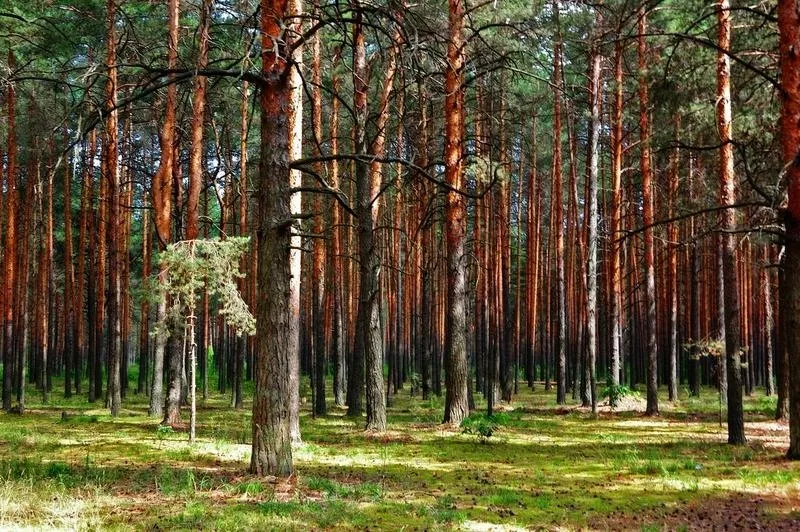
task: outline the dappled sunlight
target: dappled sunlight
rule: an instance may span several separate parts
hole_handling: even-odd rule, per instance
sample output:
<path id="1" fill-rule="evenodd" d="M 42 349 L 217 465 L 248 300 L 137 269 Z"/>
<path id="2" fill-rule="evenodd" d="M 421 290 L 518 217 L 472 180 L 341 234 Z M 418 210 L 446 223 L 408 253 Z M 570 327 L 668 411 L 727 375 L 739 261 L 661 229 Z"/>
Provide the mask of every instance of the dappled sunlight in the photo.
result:
<path id="1" fill-rule="evenodd" d="M 412 528 L 459 527 L 472 530 L 515 530 L 521 527 L 570 528 L 587 526 L 587 514 L 599 519 L 614 515 L 654 520 L 693 501 L 725 494 L 740 493 L 796 500 L 800 491 L 800 467 L 782 459 L 788 427 L 763 419 L 746 420 L 750 445 L 731 448 L 714 417 L 690 416 L 685 420 L 618 414 L 596 418 L 577 410 L 557 415 L 548 393 L 525 391 L 504 414 L 493 435 L 484 440 L 438 423 L 441 405 L 398 396 L 389 412 L 389 430 L 382 433 L 363 432 L 362 421 L 344 417 L 340 410 L 316 419 L 302 412 L 303 442 L 292 448 L 297 472 L 289 483 L 274 484 L 246 473 L 250 455 L 250 412 L 227 412 L 215 401 L 200 410 L 197 442 L 189 445 L 186 432 L 164 429 L 145 414 L 146 404 L 115 421 L 98 409 L 70 411 L 65 417 L 58 408 L 38 408 L 24 417 L 0 415 L 0 473 L 4 479 L 0 493 L 0 527 L 16 521 L 47 528 L 90 528 L 96 524 L 158 524 L 189 528 L 210 522 L 217 528 L 379 528 L 395 523 Z M 701 412 L 714 408 L 710 400 L 693 404 Z"/>

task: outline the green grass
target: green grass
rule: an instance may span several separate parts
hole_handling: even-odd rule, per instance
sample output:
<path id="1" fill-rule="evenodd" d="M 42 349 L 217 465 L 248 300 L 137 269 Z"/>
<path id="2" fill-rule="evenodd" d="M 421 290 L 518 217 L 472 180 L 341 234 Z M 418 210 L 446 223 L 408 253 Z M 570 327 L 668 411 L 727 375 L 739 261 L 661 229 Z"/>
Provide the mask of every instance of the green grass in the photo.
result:
<path id="1" fill-rule="evenodd" d="M 305 402 L 301 418 L 303 443 L 294 449 L 296 477 L 276 482 L 248 475 L 251 405 L 240 411 L 230 410 L 229 398 L 216 394 L 200 404 L 197 443 L 189 445 L 186 432 L 159 429 L 158 420 L 147 418 L 147 398 L 129 392 L 121 417 L 112 419 L 100 403 L 89 405 L 82 396 L 64 399 L 54 390 L 47 405 L 35 402 L 42 396 L 31 389 L 26 416 L 0 414 L 0 527 L 148 529 L 152 528 L 248 530 L 486 528 L 497 525 L 537 528 L 646 528 L 662 521 L 668 510 L 727 498 L 738 493 L 758 494 L 777 516 L 784 515 L 780 501 L 796 501 L 800 492 L 800 467 L 782 458 L 788 431 L 768 421 L 776 402 L 757 393 L 745 400 L 748 446 L 728 447 L 724 428 L 719 427 L 717 395 L 704 388 L 700 398 L 682 397 L 672 406 L 662 397 L 662 416 L 651 420 L 631 411 L 596 417 L 581 409 L 557 410 L 552 393 L 538 387 L 533 394 L 526 387 L 509 408 L 494 417 L 492 435 L 486 439 L 441 426 L 443 399 L 410 397 L 407 389 L 393 399 L 386 436 L 364 434 L 363 421 L 346 418 L 342 409 L 332 408 L 327 416 L 312 418 Z M 482 414 L 473 414 L 473 420 L 486 420 Z"/>

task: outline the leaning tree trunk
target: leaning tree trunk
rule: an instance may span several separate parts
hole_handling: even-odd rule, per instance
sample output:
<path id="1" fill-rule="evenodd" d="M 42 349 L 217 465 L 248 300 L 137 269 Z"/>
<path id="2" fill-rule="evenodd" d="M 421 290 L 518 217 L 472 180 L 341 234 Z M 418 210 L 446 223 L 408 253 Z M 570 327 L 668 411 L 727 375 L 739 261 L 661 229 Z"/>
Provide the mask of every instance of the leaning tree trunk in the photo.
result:
<path id="1" fill-rule="evenodd" d="M 733 234 L 726 232 L 723 236 L 723 265 L 725 300 L 726 355 L 727 360 L 728 382 L 727 400 L 728 404 L 728 443 L 733 444 L 746 444 L 743 416 L 740 340 L 740 327 L 739 282 L 736 261 L 736 240 Z M 729 206 L 722 214 L 722 231 L 731 231 L 735 229 L 736 223 L 735 210 L 729 207 L 735 204 L 735 189 L 733 151 L 731 131 L 732 127 L 730 89 L 730 59 L 726 52 L 730 49 L 731 35 L 730 10 L 729 0 L 720 0 L 718 14 L 719 30 L 719 51 L 717 59 L 717 103 L 716 107 L 717 123 L 721 143 L 720 154 L 720 165 L 721 207 Z"/>

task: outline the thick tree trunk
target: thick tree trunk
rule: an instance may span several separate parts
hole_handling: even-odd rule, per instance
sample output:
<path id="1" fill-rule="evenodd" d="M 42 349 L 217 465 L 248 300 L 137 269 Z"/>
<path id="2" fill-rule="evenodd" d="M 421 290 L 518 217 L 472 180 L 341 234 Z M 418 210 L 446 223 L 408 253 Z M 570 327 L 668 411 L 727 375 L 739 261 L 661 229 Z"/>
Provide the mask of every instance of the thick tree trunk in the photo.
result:
<path id="1" fill-rule="evenodd" d="M 155 233 L 158 240 L 159 248 L 163 251 L 172 239 L 171 226 L 173 187 L 174 155 L 177 91 L 175 83 L 171 83 L 168 87 L 165 105 L 165 117 L 159 138 L 161 154 L 160 166 L 153 178 L 152 189 Z M 169 330 L 160 332 L 156 337 L 153 358 L 153 379 L 149 412 L 151 417 L 160 417 L 164 411 L 163 372 L 165 353 L 170 334 Z M 178 19 L 178 0 L 169 0 L 168 8 L 169 16 L 169 41 L 168 64 L 170 69 L 176 68 L 177 61 Z M 162 292 L 157 309 L 157 319 L 159 323 L 165 323 L 167 310 L 166 294 Z M 173 405 L 171 419 L 177 422 L 174 409 L 179 409 L 179 405 Z M 159 282 L 164 282 L 163 277 L 166 273 L 162 272 L 159 275 Z M 170 74 L 171 80 L 175 76 Z"/>
<path id="2" fill-rule="evenodd" d="M 194 81 L 194 86 L 192 98 L 192 108 L 191 141 L 189 165 L 189 178 L 186 211 L 186 227 L 185 236 L 187 240 L 197 239 L 199 235 L 199 204 L 203 178 L 203 141 L 207 76 L 195 76 Z M 202 0 L 200 7 L 199 32 L 199 48 L 196 66 L 197 70 L 202 70 L 206 67 L 208 54 L 209 24 L 212 6 L 212 0 Z"/>
<path id="3" fill-rule="evenodd" d="M 786 292 L 786 311 L 783 315 L 786 343 L 784 348 L 788 353 L 790 442 L 787 454 L 792 459 L 800 459 L 800 285 L 797 281 L 800 270 L 800 2 L 796 0 L 778 0 L 778 23 L 779 33 L 781 105 L 780 135 L 783 161 L 786 165 L 786 180 L 788 184 L 788 207 L 786 213 L 786 248 L 784 280 L 788 280 L 782 288 L 782 292 Z"/>
<path id="4" fill-rule="evenodd" d="M 466 337 L 466 259 L 465 255 L 466 211 L 464 197 L 456 190 L 461 188 L 463 181 L 462 159 L 463 155 L 464 109 L 463 84 L 464 50 L 463 28 L 464 24 L 464 0 L 449 0 L 449 36 L 445 77 L 445 182 L 450 187 L 445 196 L 445 232 L 447 256 L 447 276 L 448 284 L 447 299 L 448 313 L 447 328 L 445 333 L 446 395 L 444 422 L 458 425 L 469 413 L 467 391 L 468 371 Z"/>
<path id="5" fill-rule="evenodd" d="M 290 155 L 288 110 L 291 91 L 287 74 L 288 65 L 283 27 L 288 13 L 287 0 L 261 0 L 262 74 L 266 81 L 261 90 L 261 132 L 259 178 L 254 187 L 258 214 L 252 228 L 257 239 L 258 266 L 258 282 L 256 347 L 255 390 L 253 403 L 251 472 L 261 475 L 289 476 L 293 473 L 291 439 L 291 401 L 292 339 L 290 308 L 291 298 L 291 240 L 292 236 Z"/>
<path id="6" fill-rule="evenodd" d="M 162 249 L 172 240 L 172 227 L 171 220 L 175 189 L 175 171 L 178 166 L 175 160 L 177 150 L 175 137 L 176 121 L 177 89 L 175 84 L 171 84 L 167 89 L 167 97 L 164 121 L 161 132 L 161 163 L 153 179 L 153 202 L 156 214 L 156 229 Z M 181 412 L 181 371 L 183 360 L 183 350 L 179 348 L 182 336 L 177 339 L 173 338 L 179 331 L 173 330 L 174 320 L 168 320 L 169 324 L 164 338 L 156 341 L 155 359 L 168 357 L 168 370 L 166 405 L 162 422 L 166 425 L 175 425 L 180 422 Z M 169 0 L 167 7 L 169 18 L 169 42 L 168 63 L 171 70 L 177 66 L 178 56 L 179 0 Z M 153 374 L 153 394 L 150 398 L 150 409 L 153 413 L 153 403 L 156 399 L 155 380 L 161 378 L 160 374 Z M 159 365 L 159 361 L 155 361 L 154 368 Z M 163 400 L 160 393 L 158 399 Z"/>
<path id="7" fill-rule="evenodd" d="M 736 261 L 736 240 L 733 234 L 726 232 L 723 236 L 723 266 L 725 293 L 725 312 L 726 352 L 728 376 L 728 443 L 733 444 L 742 444 L 746 442 L 744 428 L 742 396 L 742 381 L 740 353 L 739 282 Z M 721 143 L 720 154 L 720 202 L 722 206 L 732 206 L 736 202 L 735 191 L 730 90 L 730 59 L 726 52 L 730 49 L 731 35 L 730 10 L 729 0 L 719 0 L 718 21 L 719 25 L 718 42 L 720 51 L 717 58 L 717 97 L 716 112 L 717 124 Z M 722 231 L 733 231 L 736 227 L 736 211 L 729 208 L 722 212 Z"/>

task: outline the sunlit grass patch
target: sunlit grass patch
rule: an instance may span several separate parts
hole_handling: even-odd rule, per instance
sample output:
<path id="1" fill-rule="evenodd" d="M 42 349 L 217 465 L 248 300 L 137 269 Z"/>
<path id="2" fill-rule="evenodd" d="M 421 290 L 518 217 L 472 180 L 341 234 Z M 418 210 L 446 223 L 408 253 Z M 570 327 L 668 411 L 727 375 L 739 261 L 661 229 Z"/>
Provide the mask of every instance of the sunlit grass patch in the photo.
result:
<path id="1" fill-rule="evenodd" d="M 147 398 L 132 396 L 125 416 L 113 420 L 106 411 L 73 398 L 66 402 L 67 416 L 62 417 L 63 406 L 33 404 L 26 416 L 0 415 L 0 480 L 6 497 L 0 503 L 0 527 L 16 521 L 26 526 L 64 528 L 133 527 L 291 530 L 326 529 L 425 529 L 515 527 L 571 529 L 590 526 L 593 515 L 613 520 L 643 515 L 655 523 L 668 508 L 737 492 L 791 494 L 799 490 L 800 467 L 782 460 L 776 447 L 786 435 L 785 426 L 758 421 L 774 399 L 745 398 L 750 443 L 743 447 L 729 447 L 716 416 L 716 396 L 706 388 L 699 399 L 682 398 L 654 420 L 635 412 L 617 412 L 593 418 L 586 409 L 554 407 L 552 393 L 538 389 L 533 395 L 526 388 L 510 407 L 502 404 L 495 433 L 482 445 L 476 437 L 441 425 L 443 398 L 410 397 L 407 390 L 393 399 L 386 437 L 363 433 L 363 420 L 344 417 L 342 409 L 332 407 L 330 415 L 312 418 L 305 405 L 301 419 L 303 443 L 292 448 L 298 473 L 287 489 L 245 473 L 249 462 L 250 412 L 230 410 L 228 397 L 215 394 L 199 409 L 197 442 L 189 445 L 186 432 L 159 429 L 159 420 L 146 417 Z M 70 520 L 51 521 L 49 496 L 59 501 Z M 23 488 L 34 494 L 26 499 Z M 478 393 L 478 407 L 485 405 Z"/>

